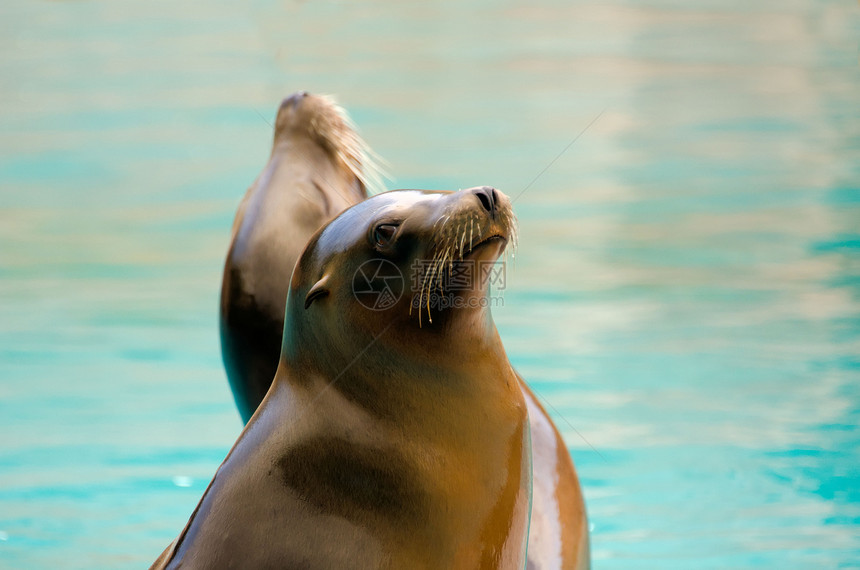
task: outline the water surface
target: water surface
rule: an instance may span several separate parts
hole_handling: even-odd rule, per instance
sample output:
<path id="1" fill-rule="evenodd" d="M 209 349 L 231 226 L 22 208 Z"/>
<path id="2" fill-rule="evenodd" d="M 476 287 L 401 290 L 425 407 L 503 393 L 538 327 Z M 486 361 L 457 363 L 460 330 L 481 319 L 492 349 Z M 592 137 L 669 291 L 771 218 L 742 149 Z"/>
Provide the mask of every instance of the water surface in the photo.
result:
<path id="1" fill-rule="evenodd" d="M 541 0 L 532 2 L 254 2 L 243 11 L 226 2 L 5 2 L 0 10 L 0 429 L 0 567 L 146 567 L 179 531 L 241 428 L 221 366 L 216 321 L 221 267 L 234 208 L 268 156 L 273 114 L 280 98 L 297 89 L 337 94 L 396 179 L 389 187 L 463 188 L 490 183 L 514 197 L 522 236 L 515 265 L 509 268 L 504 307 L 493 312 L 512 361 L 549 404 L 579 469 L 591 518 L 594 568 L 860 568 L 860 291 L 860 17 L 856 3 L 806 0 L 721 1 L 621 0 L 602 2 Z"/>

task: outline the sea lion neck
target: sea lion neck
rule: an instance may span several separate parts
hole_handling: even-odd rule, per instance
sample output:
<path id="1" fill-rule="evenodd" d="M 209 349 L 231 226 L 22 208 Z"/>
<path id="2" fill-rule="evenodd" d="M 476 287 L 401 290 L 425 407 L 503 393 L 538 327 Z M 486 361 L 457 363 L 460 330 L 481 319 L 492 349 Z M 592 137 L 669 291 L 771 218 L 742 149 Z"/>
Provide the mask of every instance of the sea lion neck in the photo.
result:
<path id="1" fill-rule="evenodd" d="M 309 162 L 313 160 L 315 164 L 325 158 L 329 161 L 338 160 L 336 153 L 332 153 L 330 149 L 316 140 L 300 133 L 291 131 L 288 131 L 280 133 L 276 132 L 273 142 L 271 153 L 271 159 L 282 159 L 285 157 L 297 156 Z"/>
<path id="2" fill-rule="evenodd" d="M 314 139 L 296 132 L 289 131 L 275 136 L 270 157 L 270 164 L 293 170 L 306 170 L 305 182 L 317 188 L 310 198 L 316 200 L 318 194 L 335 198 L 339 202 L 344 202 L 336 209 L 326 213 L 330 216 L 340 212 L 356 200 L 361 200 L 367 197 L 366 186 L 360 172 L 360 165 L 350 164 L 345 161 L 345 153 L 336 148 L 332 148 L 328 143 Z M 313 164 L 314 168 L 308 172 L 305 165 Z"/>
<path id="3" fill-rule="evenodd" d="M 318 389 L 317 384 L 327 384 L 375 415 L 397 417 L 405 413 L 414 413 L 412 402 L 414 394 L 427 392 L 443 399 L 500 389 L 495 384 L 509 384 L 514 377 L 507 360 L 500 338 L 489 316 L 477 312 L 462 320 L 453 319 L 430 326 L 417 327 L 414 316 L 405 315 L 375 322 L 372 327 L 349 328 L 345 331 L 322 331 L 320 327 L 303 327 L 287 318 L 280 364 L 275 380 L 275 384 L 286 384 L 302 389 Z"/>

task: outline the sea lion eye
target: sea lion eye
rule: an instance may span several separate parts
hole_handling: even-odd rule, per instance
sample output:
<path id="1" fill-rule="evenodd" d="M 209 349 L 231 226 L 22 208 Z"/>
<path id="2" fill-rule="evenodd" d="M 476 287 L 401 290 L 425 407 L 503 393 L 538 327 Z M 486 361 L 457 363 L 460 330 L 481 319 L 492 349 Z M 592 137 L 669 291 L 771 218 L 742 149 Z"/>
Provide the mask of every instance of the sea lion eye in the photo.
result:
<path id="1" fill-rule="evenodd" d="M 374 230 L 373 235 L 374 244 L 378 247 L 384 247 L 388 245 L 394 236 L 397 230 L 398 224 L 393 224 L 387 223 L 378 225 Z"/>

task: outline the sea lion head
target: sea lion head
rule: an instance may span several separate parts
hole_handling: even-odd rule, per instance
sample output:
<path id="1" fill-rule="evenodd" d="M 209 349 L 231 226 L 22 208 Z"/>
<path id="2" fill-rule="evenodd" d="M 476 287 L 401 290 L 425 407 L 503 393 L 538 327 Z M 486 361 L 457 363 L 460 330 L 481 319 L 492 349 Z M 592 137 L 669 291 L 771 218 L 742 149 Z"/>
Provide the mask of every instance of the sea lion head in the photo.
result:
<path id="1" fill-rule="evenodd" d="M 366 186 L 372 189 L 380 186 L 380 171 L 368 146 L 358 134 L 356 128 L 343 108 L 338 105 L 332 97 L 321 95 L 313 95 L 303 90 L 289 96 L 282 101 L 278 110 L 274 131 L 274 148 L 278 147 L 279 143 L 298 140 L 310 140 L 321 148 L 344 169 L 350 172 Z"/>
<path id="2" fill-rule="evenodd" d="M 497 261 L 508 245 L 516 240 L 516 223 L 508 196 L 491 187 L 479 187 L 457 192 L 443 191 L 399 190 L 376 195 L 348 209 L 321 229 L 309 242 L 294 269 L 289 293 L 282 357 L 289 356 L 298 344 L 316 346 L 319 353 L 330 354 L 340 349 L 352 354 L 396 323 L 397 337 L 406 342 L 421 344 L 457 336 L 444 333 L 455 327 L 465 334 L 484 335 L 487 327 L 492 327 L 487 300 L 489 266 Z"/>

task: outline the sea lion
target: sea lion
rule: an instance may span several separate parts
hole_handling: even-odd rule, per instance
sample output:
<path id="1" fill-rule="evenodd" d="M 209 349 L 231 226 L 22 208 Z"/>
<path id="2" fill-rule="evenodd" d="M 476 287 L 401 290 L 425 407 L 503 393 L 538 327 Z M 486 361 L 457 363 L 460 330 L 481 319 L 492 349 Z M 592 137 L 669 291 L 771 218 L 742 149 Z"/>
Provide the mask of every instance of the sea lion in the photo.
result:
<path id="1" fill-rule="evenodd" d="M 294 264 L 310 236 L 326 222 L 348 207 L 366 198 L 368 185 L 378 181 L 377 169 L 369 157 L 369 152 L 344 111 L 329 98 L 300 92 L 283 100 L 277 113 L 272 150 L 266 166 L 245 194 L 236 214 L 223 274 L 220 307 L 220 324 L 222 356 L 233 394 L 243 420 L 247 421 L 267 392 L 277 368 L 288 284 Z"/>
<path id="2" fill-rule="evenodd" d="M 272 387 L 222 464 L 181 534 L 160 556 L 151 568 L 525 568 L 588 568 L 588 542 L 582 498 L 570 458 L 558 432 L 510 364 L 488 309 L 486 280 L 476 266 L 497 260 L 514 234 L 515 223 L 509 199 L 495 189 L 484 187 L 459 192 L 397 191 L 377 195 L 348 209 L 311 237 L 294 270 L 290 284 L 280 361 Z M 470 274 L 475 286 L 454 288 L 444 276 Z M 429 259 L 413 294 L 405 294 L 407 279 Z M 374 304 L 362 298 L 373 292 L 386 302 Z M 447 298 L 445 309 L 433 299 Z"/>

